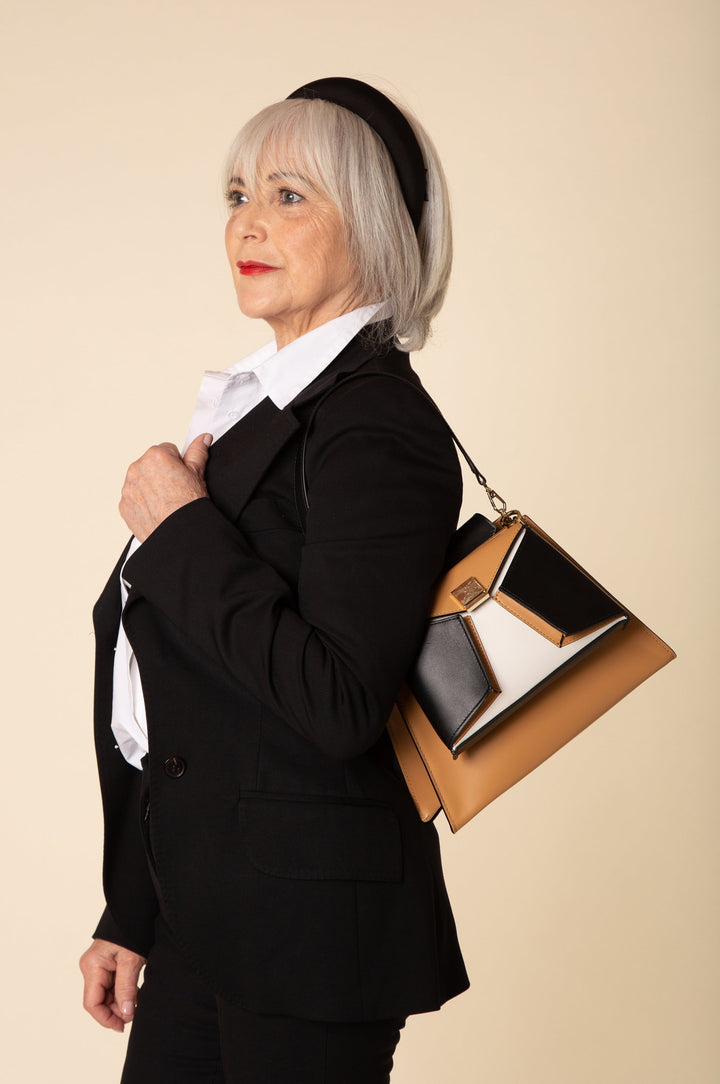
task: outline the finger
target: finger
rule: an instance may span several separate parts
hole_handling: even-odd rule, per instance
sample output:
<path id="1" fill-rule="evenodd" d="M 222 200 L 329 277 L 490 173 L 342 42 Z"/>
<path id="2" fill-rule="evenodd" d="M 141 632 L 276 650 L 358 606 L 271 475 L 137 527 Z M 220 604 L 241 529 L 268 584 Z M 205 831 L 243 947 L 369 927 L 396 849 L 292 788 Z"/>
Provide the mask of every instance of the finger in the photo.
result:
<path id="1" fill-rule="evenodd" d="M 124 1021 L 132 1020 L 137 1000 L 139 974 L 144 964 L 143 958 L 129 953 L 127 957 L 118 956 L 114 987 L 115 995 L 115 1004 L 119 1012 L 120 1019 Z"/>
<path id="2" fill-rule="evenodd" d="M 208 433 L 204 433 L 196 437 L 189 445 L 183 457 L 184 464 L 201 478 L 205 477 L 204 476 L 208 458 L 208 451 L 213 439 L 212 434 Z"/>
<path id="3" fill-rule="evenodd" d="M 153 447 L 163 450 L 178 459 L 182 458 L 179 449 L 174 443 L 168 442 L 161 442 Z"/>
<path id="4" fill-rule="evenodd" d="M 112 981 L 110 973 L 99 971 L 85 981 L 83 1005 L 86 1010 L 101 1026 L 118 1031 L 123 1031 L 124 1027 L 123 1023 L 112 1010 L 107 1000 L 112 997 L 112 989 L 107 984 Z"/>

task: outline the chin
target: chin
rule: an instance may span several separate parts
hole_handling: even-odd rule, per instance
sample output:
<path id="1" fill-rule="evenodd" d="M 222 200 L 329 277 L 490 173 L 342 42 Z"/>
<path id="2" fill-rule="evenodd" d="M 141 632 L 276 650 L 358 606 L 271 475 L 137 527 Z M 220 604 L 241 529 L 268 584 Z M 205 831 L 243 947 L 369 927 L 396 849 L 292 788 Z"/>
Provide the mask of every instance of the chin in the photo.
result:
<path id="1" fill-rule="evenodd" d="M 238 301 L 240 310 L 244 316 L 250 319 L 257 319 L 272 320 L 273 316 L 272 310 L 264 306 L 260 305 L 250 304 Z"/>
<path id="2" fill-rule="evenodd" d="M 248 296 L 244 293 L 238 292 L 237 299 L 239 308 L 243 314 L 249 318 L 254 319 L 271 317 L 273 313 L 273 306 L 269 304 L 267 299 Z"/>

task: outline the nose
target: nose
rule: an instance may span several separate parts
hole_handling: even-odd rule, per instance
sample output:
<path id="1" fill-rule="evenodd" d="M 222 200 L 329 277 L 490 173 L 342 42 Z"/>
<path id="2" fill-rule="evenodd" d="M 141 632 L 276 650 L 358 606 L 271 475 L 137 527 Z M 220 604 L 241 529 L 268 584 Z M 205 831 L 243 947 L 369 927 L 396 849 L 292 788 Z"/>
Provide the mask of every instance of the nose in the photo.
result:
<path id="1" fill-rule="evenodd" d="M 264 240 L 267 236 L 267 224 L 257 215 L 252 222 L 243 224 L 242 236 L 245 240 L 254 239 L 260 241 Z"/>
<path id="2" fill-rule="evenodd" d="M 268 222 L 267 215 L 257 201 L 252 201 L 243 207 L 241 211 L 232 217 L 229 224 L 236 237 L 246 240 L 264 241 L 268 235 Z"/>

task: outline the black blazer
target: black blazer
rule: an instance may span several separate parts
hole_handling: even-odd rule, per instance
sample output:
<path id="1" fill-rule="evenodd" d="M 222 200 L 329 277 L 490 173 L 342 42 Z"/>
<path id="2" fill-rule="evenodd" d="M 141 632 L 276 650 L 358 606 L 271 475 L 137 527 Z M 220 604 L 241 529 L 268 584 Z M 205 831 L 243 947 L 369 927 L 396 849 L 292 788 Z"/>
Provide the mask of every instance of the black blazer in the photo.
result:
<path id="1" fill-rule="evenodd" d="M 188 957 L 220 996 L 254 1011 L 328 1020 L 369 1020 L 433 1010 L 469 985 L 443 880 L 436 829 L 418 819 L 385 730 L 393 699 L 419 644 L 431 592 L 459 514 L 462 478 L 447 429 L 421 395 L 397 380 L 367 377 L 340 388 L 318 411 L 308 445 L 309 514 L 303 534 L 294 498 L 296 454 L 308 415 L 321 392 L 348 372 L 397 372 L 418 382 L 405 355 L 395 350 L 379 354 L 358 338 L 284 411 L 266 399 L 211 446 L 206 478 L 210 497 L 194 501 L 166 518 L 127 563 L 126 578 L 132 585 L 122 619 L 142 674 L 149 733 L 149 796 L 141 795 L 141 773 L 123 761 L 110 729 L 113 652 L 120 616 L 118 576 L 123 554 L 94 610 L 97 647 L 95 725 L 105 820 L 104 887 L 108 906 L 94 934 L 147 955 L 159 906 Z M 143 833 L 155 864 L 149 872 Z"/>

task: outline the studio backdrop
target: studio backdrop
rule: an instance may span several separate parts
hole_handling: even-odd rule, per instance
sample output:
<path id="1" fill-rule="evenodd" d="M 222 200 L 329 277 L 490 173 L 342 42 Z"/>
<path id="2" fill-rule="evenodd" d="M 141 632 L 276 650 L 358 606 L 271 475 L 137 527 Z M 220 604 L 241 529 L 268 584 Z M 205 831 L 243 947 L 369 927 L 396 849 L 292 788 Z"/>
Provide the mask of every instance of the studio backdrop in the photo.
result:
<path id="1" fill-rule="evenodd" d="M 257 6 L 218 0 L 2 0 L 2 216 L 3 716 L 2 1058 L 4 1079 L 32 1084 L 118 1081 L 126 1038 L 101 1030 L 82 1010 L 78 963 L 100 911 L 101 814 L 91 738 L 92 606 L 128 536 L 116 508 L 126 467 L 154 442 L 182 442 L 202 372 L 228 366 L 268 339 L 268 330 L 238 313 L 223 249 L 222 161 L 234 133 L 249 115 L 310 79 L 343 74 L 367 80 L 404 99 L 428 128 L 444 161 L 454 208 L 455 260 L 451 289 L 431 342 L 413 362 L 482 470 L 510 504 L 527 512 L 676 649 L 679 658 L 454 836 L 441 829 L 445 871 L 473 986 L 439 1013 L 410 1019 L 398 1050 L 393 1084 L 710 1084 L 720 1078 L 718 1046 L 717 560 L 718 8 L 705 0 L 415 0 L 369 0 L 358 8 L 322 0 Z M 478 488 L 468 480 L 466 512 L 482 509 Z"/>

